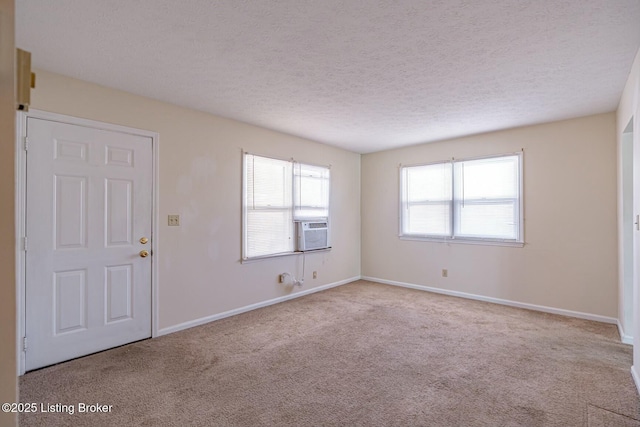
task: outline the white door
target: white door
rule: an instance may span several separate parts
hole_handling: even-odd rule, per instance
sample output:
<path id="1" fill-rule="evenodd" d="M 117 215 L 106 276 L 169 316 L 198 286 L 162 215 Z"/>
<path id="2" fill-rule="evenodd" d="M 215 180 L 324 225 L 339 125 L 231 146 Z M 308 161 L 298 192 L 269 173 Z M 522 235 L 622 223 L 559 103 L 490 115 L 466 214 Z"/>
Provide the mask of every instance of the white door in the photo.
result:
<path id="1" fill-rule="evenodd" d="M 149 337 L 151 333 L 151 255 L 152 205 L 152 138 L 28 117 L 27 122 L 28 148 L 27 152 L 26 247 L 26 370 L 34 369 Z"/>

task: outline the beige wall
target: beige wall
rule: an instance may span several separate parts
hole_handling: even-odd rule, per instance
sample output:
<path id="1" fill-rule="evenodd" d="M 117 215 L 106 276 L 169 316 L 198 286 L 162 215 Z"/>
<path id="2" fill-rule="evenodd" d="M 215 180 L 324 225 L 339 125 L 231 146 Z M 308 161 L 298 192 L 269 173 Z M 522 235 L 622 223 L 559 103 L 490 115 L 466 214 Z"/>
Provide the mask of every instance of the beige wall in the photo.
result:
<path id="1" fill-rule="evenodd" d="M 612 317 L 617 317 L 616 163 L 615 114 L 605 114 L 485 134 L 364 155 L 362 159 L 362 272 L 363 276 L 433 287 L 488 297 Z M 398 165 L 514 152 L 524 148 L 525 244 L 524 248 L 441 243 L 400 240 L 398 236 Z M 448 278 L 440 277 L 443 268 L 448 269 Z"/>
<path id="2" fill-rule="evenodd" d="M 0 271 L 2 272 L 0 286 L 0 403 L 17 402 L 16 357 L 16 307 L 15 284 L 15 249 L 13 236 L 15 235 L 14 220 L 15 215 L 14 164 L 15 153 L 14 136 L 15 111 L 14 84 L 15 55 L 14 32 L 14 0 L 0 0 L 0 139 L 3 154 L 0 158 L 0 216 L 3 220 L 0 224 L 0 257 Z M 0 413 L 0 426 L 16 425 L 17 419 L 14 414 Z"/>
<path id="3" fill-rule="evenodd" d="M 154 261 L 159 263 L 159 328 L 165 328 L 289 294 L 290 290 L 277 282 L 277 276 L 282 272 L 301 273 L 302 257 L 290 256 L 241 264 L 241 149 L 274 157 L 291 158 L 316 164 L 330 164 L 332 173 L 332 251 L 307 255 L 305 289 L 358 277 L 360 272 L 360 155 L 288 135 L 110 89 L 48 72 L 38 71 L 38 85 L 32 100 L 33 108 L 158 132 L 160 136 L 159 201 L 160 225 L 159 252 Z M 181 214 L 181 227 L 167 227 L 167 214 Z M 318 270 L 318 279 L 312 279 L 310 273 Z"/>

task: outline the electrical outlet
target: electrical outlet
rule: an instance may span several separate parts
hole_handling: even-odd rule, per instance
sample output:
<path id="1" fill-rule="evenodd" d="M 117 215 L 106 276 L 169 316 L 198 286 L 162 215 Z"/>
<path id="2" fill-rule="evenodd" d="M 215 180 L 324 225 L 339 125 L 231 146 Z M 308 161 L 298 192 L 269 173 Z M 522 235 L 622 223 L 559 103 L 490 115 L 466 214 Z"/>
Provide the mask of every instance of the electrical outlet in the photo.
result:
<path id="1" fill-rule="evenodd" d="M 179 226 L 180 224 L 180 220 L 179 215 L 168 215 L 168 226 Z"/>
<path id="2" fill-rule="evenodd" d="M 317 271 L 313 271 L 313 279 L 317 279 Z"/>
<path id="3" fill-rule="evenodd" d="M 447 276 L 448 278 L 448 270 L 446 269 L 442 269 L 442 277 L 446 278 Z"/>

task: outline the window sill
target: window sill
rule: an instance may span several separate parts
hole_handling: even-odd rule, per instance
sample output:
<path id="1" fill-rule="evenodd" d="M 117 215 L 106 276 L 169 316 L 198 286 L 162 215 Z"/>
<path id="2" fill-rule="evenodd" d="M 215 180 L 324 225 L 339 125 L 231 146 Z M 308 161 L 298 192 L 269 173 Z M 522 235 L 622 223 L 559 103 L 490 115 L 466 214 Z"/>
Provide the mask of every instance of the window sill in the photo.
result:
<path id="1" fill-rule="evenodd" d="M 274 258 L 286 257 L 291 256 L 306 254 L 322 252 L 327 252 L 331 251 L 332 247 L 327 248 L 305 251 L 298 251 L 283 253 L 267 255 L 260 256 L 256 257 L 246 258 L 241 259 L 241 264 L 256 262 Z"/>
<path id="2" fill-rule="evenodd" d="M 457 239 L 441 238 L 429 237 L 411 236 L 401 235 L 398 237 L 402 240 L 417 241 L 422 241 L 438 243 L 457 244 L 477 245 L 488 246 L 522 247 L 526 244 L 523 242 L 506 241 L 474 239 Z"/>

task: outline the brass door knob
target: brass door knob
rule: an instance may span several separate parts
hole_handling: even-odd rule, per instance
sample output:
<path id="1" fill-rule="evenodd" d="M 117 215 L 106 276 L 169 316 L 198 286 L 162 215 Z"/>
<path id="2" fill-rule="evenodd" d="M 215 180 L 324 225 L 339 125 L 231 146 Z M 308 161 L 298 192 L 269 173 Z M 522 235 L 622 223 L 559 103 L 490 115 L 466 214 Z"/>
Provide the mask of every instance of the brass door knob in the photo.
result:
<path id="1" fill-rule="evenodd" d="M 143 258 L 148 256 L 149 254 L 150 253 L 146 250 L 142 250 L 142 252 L 141 250 L 139 254 L 141 258 L 142 256 Z"/>
<path id="2" fill-rule="evenodd" d="M 148 243 L 149 240 L 147 239 L 149 238 L 143 237 L 138 241 L 142 244 L 144 244 Z"/>

